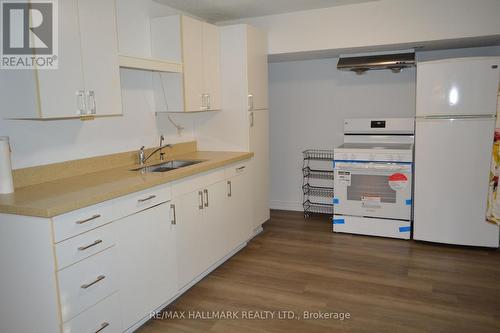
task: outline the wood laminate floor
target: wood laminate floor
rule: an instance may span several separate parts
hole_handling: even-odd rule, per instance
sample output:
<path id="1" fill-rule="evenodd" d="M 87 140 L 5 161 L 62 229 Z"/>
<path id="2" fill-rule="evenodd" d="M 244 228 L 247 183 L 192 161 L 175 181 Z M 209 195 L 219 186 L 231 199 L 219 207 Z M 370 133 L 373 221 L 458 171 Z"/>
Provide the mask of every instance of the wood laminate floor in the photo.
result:
<path id="1" fill-rule="evenodd" d="M 409 241 L 331 233 L 328 217 L 312 217 L 305 222 L 300 212 L 273 211 L 271 219 L 264 227 L 264 232 L 253 240 L 248 246 L 192 288 L 165 310 L 179 313 L 205 315 L 213 311 L 234 311 L 240 318 L 245 311 L 248 317 L 256 311 L 274 311 L 276 317 L 279 311 L 289 311 L 298 317 L 305 312 L 349 313 L 351 318 L 343 320 L 326 319 L 318 320 L 292 319 L 257 320 L 243 319 L 232 320 L 190 319 L 154 319 L 137 331 L 143 333 L 190 332 L 391 332 L 500 332 L 500 251 L 445 246 Z"/>

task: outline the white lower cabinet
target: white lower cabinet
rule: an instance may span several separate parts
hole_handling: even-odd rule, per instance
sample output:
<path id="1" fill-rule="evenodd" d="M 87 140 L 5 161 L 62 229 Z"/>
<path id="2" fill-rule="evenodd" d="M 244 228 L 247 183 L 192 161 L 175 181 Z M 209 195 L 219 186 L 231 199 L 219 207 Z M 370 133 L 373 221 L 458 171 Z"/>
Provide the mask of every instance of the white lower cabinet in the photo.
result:
<path id="1" fill-rule="evenodd" d="M 0 265 L 5 276 L 0 285 L 0 295 L 5 304 L 0 313 L 0 332 L 19 333 L 55 333 L 131 332 L 150 318 L 151 313 L 165 306 L 192 284 L 213 269 L 232 253 L 245 244 L 252 234 L 252 196 L 251 163 L 247 161 L 186 178 L 171 185 L 165 184 L 49 219 L 0 214 L 0 244 L 4 244 L 6 251 L 0 251 Z M 37 305 L 36 321 L 25 322 L 26 303 Z M 19 290 L 25 291 L 27 295 L 19 294 Z M 19 253 L 13 258 L 9 253 Z"/>
<path id="2" fill-rule="evenodd" d="M 175 209 L 177 225 L 177 239 L 178 269 L 178 289 L 182 289 L 186 285 L 202 272 L 206 262 L 202 249 L 207 247 L 206 234 L 208 230 L 208 226 L 203 220 L 203 190 L 199 189 L 179 196 L 174 198 L 173 202 Z"/>
<path id="3" fill-rule="evenodd" d="M 151 312 L 155 310 L 174 296 L 177 290 L 176 233 L 173 217 L 171 213 L 170 202 L 166 202 L 124 218 L 118 221 L 118 237 L 117 245 L 119 254 L 118 263 L 121 308 L 124 331 L 128 329 L 145 318 L 150 316 Z"/>
<path id="4" fill-rule="evenodd" d="M 227 188 L 226 181 L 222 180 L 209 186 L 204 189 L 204 216 L 203 220 L 207 227 L 207 232 L 205 236 L 206 240 L 204 250 L 206 263 L 203 272 L 230 252 L 230 250 L 226 245 L 226 241 L 228 237 L 226 230 L 226 222 L 229 210 L 226 200 L 227 194 Z"/>
<path id="5" fill-rule="evenodd" d="M 177 196 L 173 193 L 173 201 L 176 211 L 177 229 L 178 285 L 180 290 L 185 287 L 250 238 L 251 232 L 251 199 L 252 193 L 249 175 L 244 170 L 248 169 L 248 162 L 228 167 L 223 174 L 218 174 L 211 177 L 207 175 L 208 185 L 200 187 L 198 182 L 193 182 L 191 190 L 185 183 L 177 185 L 185 190 Z M 241 174 L 228 172 L 231 168 L 238 169 Z"/>
<path id="6" fill-rule="evenodd" d="M 234 166 L 234 175 L 227 180 L 228 193 L 225 199 L 225 206 L 227 210 L 227 215 L 224 221 L 224 233 L 226 237 L 222 241 L 224 242 L 226 249 L 231 250 L 243 242 L 247 241 L 252 234 L 254 227 L 252 219 L 252 186 L 248 170 L 249 166 L 246 164 Z"/>
<path id="7" fill-rule="evenodd" d="M 251 170 L 253 182 L 253 214 L 254 228 L 257 228 L 270 219 L 269 194 L 269 118 L 269 110 L 250 111 L 250 151 L 254 152 L 254 157 L 252 160 Z"/>

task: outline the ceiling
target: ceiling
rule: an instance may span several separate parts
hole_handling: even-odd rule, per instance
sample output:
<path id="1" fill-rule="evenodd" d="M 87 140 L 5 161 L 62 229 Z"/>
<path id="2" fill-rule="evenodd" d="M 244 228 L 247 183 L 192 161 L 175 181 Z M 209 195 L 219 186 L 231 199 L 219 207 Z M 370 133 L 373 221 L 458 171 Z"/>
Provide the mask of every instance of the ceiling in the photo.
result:
<path id="1" fill-rule="evenodd" d="M 155 0 L 156 2 L 161 3 L 193 15 L 211 22 L 217 22 L 250 17 L 263 16 L 290 12 L 314 9 L 339 6 L 367 2 L 379 0 Z"/>

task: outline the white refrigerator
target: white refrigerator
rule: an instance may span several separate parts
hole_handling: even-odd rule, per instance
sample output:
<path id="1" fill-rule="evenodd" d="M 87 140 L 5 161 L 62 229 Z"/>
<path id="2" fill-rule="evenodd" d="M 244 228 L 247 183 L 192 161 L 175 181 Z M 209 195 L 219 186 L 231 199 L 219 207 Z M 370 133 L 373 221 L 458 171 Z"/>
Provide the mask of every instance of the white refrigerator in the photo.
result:
<path id="1" fill-rule="evenodd" d="M 424 62 L 417 64 L 417 91 L 416 114 L 415 152 L 414 225 L 414 239 L 433 242 L 462 245 L 490 247 L 499 247 L 499 227 L 486 221 L 486 214 L 490 167 L 494 134 L 497 100 L 500 76 L 499 72 L 500 57 L 475 57 Z"/>

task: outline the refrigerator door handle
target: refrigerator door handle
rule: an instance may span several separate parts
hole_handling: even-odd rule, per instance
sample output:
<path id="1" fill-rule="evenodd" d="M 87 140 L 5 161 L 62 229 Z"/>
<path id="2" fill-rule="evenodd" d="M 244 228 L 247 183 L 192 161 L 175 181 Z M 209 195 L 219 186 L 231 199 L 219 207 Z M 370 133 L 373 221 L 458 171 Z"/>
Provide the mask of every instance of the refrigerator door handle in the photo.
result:
<path id="1" fill-rule="evenodd" d="M 496 115 L 492 114 L 482 114 L 478 115 L 437 115 L 421 116 L 417 116 L 416 118 L 417 120 L 422 119 L 434 119 L 438 120 L 459 119 L 491 119 L 496 117 Z"/>

